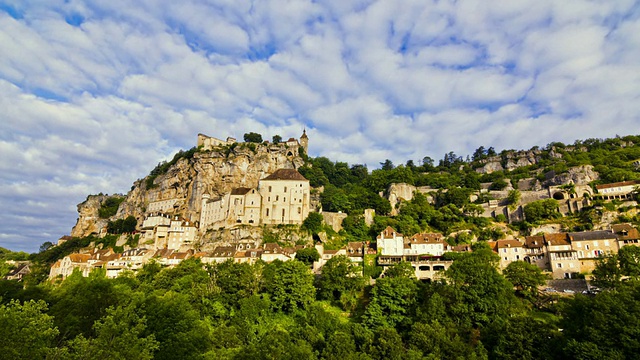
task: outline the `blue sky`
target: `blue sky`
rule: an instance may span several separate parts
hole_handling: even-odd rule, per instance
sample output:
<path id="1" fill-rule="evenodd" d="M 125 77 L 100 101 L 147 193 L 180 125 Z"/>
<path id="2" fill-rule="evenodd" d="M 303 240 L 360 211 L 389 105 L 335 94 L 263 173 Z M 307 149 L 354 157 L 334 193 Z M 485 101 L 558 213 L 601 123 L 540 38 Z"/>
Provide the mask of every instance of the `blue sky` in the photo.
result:
<path id="1" fill-rule="evenodd" d="M 126 193 L 136 179 L 144 177 L 158 163 L 178 150 L 193 147 L 198 133 L 224 138 L 254 131 L 269 139 L 277 133 L 284 138 L 299 136 L 305 127 L 310 138 L 310 155 L 374 167 L 387 158 L 397 164 L 429 156 L 440 160 L 449 150 L 465 156 L 481 146 L 503 149 L 526 149 L 556 141 L 571 143 L 576 139 L 601 138 L 640 133 L 640 5 L 635 1 L 576 1 L 572 0 L 466 1 L 342 1 L 266 0 L 254 1 L 78 0 L 0 1 L 0 245 L 14 250 L 36 251 L 40 244 L 69 233 L 77 218 L 76 205 L 94 193 Z"/>

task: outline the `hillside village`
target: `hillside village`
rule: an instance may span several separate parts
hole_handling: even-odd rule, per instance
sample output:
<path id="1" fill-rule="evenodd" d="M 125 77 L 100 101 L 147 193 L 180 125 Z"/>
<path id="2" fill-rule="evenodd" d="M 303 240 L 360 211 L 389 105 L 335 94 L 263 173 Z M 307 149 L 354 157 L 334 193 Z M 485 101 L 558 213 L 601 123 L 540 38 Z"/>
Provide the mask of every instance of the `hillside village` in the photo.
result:
<path id="1" fill-rule="evenodd" d="M 64 279 L 77 269 L 87 276 L 93 269 L 104 268 L 108 277 L 116 277 L 124 271 L 137 271 L 152 260 L 166 267 L 175 266 L 185 259 L 196 258 L 205 264 L 232 261 L 237 263 L 280 260 L 285 261 L 294 259 L 298 250 L 310 247 L 317 248 L 319 258 L 313 265 L 314 272 L 321 272 L 322 266 L 335 255 L 346 255 L 355 263 L 363 263 L 366 254 L 376 257 L 376 264 L 382 268 L 404 261 L 411 263 L 418 280 L 437 280 L 453 261 L 445 254 L 471 251 L 471 244 L 449 245 L 445 234 L 429 232 L 403 235 L 389 226 L 378 234 L 375 242 L 368 239 L 348 243 L 340 249 L 326 249 L 322 241 L 313 242 L 310 237 L 301 244 L 287 246 L 262 241 L 258 231 L 266 226 L 302 225 L 310 213 L 321 212 L 324 222 L 339 231 L 347 214 L 324 212 L 312 199 L 310 182 L 296 168 L 294 158 L 308 150 L 308 137 L 304 131 L 299 140 L 293 138 L 278 144 L 266 144 L 270 151 L 283 152 L 290 161 L 286 167 L 264 174 L 253 187 L 236 187 L 227 192 L 202 192 L 196 214 L 186 219 L 181 214 L 185 203 L 194 203 L 193 199 L 182 197 L 161 197 L 147 203 L 143 217 L 136 227 L 137 247 L 128 246 L 119 254 L 111 248 L 89 247 L 58 260 L 51 267 L 49 279 Z M 576 232 L 555 231 L 524 236 L 508 234 L 503 238 L 487 243 L 500 258 L 499 265 L 502 270 L 515 261 L 524 261 L 537 266 L 554 279 L 571 279 L 591 274 L 600 256 L 617 253 L 618 249 L 627 245 L 640 246 L 638 230 L 630 224 L 614 224 L 605 229 Z M 474 200 L 486 193 L 498 194 L 497 199 L 482 204 L 479 216 L 495 219 L 502 214 L 507 222 L 524 220 L 524 205 L 540 199 L 555 199 L 559 204 L 558 212 L 566 214 L 576 213 L 596 199 L 635 205 L 634 195 L 639 182 L 631 181 L 596 185 L 595 190 L 586 183 L 596 177 L 590 167 L 570 168 L 568 184 L 541 186 L 537 179 L 524 179 L 519 182 L 521 201 L 514 207 L 504 201 L 509 189 L 491 192 L 488 185 L 469 197 Z M 386 193 L 394 212 L 402 202 L 411 200 L 416 193 L 425 194 L 433 202 L 431 187 L 417 187 L 401 183 L 391 185 Z M 213 152 L 239 145 L 233 137 L 222 140 L 199 134 L 197 140 L 198 150 Z M 213 233 L 235 233 L 231 239 L 220 241 L 205 241 Z M 376 211 L 367 208 L 365 215 L 367 224 L 371 225 Z M 485 164 L 478 172 L 489 172 L 497 170 Z M 108 233 L 104 225 L 96 233 L 103 238 Z M 60 239 L 58 245 L 70 240 L 68 236 Z"/>

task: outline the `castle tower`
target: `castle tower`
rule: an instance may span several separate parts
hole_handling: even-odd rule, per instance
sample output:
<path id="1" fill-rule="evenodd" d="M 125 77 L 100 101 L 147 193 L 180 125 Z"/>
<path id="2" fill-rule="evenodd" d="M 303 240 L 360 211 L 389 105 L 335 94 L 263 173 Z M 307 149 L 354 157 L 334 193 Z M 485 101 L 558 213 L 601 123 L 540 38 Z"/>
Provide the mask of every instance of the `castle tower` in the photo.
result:
<path id="1" fill-rule="evenodd" d="M 300 143 L 304 150 L 306 155 L 308 155 L 308 137 L 306 134 L 306 129 L 304 129 L 303 132 L 302 136 L 300 138 Z"/>

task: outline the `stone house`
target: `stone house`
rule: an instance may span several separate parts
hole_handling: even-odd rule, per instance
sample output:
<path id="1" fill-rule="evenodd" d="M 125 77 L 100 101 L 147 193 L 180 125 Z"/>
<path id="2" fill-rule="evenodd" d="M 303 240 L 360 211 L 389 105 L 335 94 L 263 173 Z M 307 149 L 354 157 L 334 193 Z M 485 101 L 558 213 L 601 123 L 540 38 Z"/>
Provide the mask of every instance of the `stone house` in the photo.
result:
<path id="1" fill-rule="evenodd" d="M 198 229 L 194 223 L 176 216 L 171 220 L 167 238 L 167 248 L 171 249 L 178 250 L 184 245 L 191 245 L 195 241 L 197 234 Z"/>
<path id="2" fill-rule="evenodd" d="M 630 224 L 615 224 L 610 226 L 612 231 L 618 238 L 618 248 L 628 245 L 636 246 L 640 246 L 640 234 L 638 230 Z"/>
<path id="3" fill-rule="evenodd" d="M 536 236 L 526 236 L 524 242 L 523 247 L 523 251 L 525 252 L 523 260 L 531 264 L 533 264 L 544 270 L 549 270 L 549 262 L 547 254 L 545 250 L 544 241 L 544 236 L 538 235 Z"/>
<path id="4" fill-rule="evenodd" d="M 489 246 L 492 248 L 493 252 L 498 254 L 500 258 L 499 265 L 501 269 L 506 268 L 511 262 L 524 260 L 525 254 L 523 243 L 517 240 L 496 240 L 498 241 L 488 242 Z"/>
<path id="5" fill-rule="evenodd" d="M 596 187 L 597 192 L 599 197 L 605 200 L 632 200 L 633 191 L 640 186 L 640 181 L 624 181 L 626 182 L 621 182 L 598 185 Z"/>
<path id="6" fill-rule="evenodd" d="M 79 268 L 83 276 L 88 276 L 89 272 L 91 271 L 91 267 L 88 262 L 91 257 L 91 254 L 83 254 L 75 253 L 65 256 L 64 258 L 57 261 L 51 266 L 49 277 L 51 279 L 57 278 L 59 275 L 63 280 L 73 273 L 74 269 Z"/>
<path id="7" fill-rule="evenodd" d="M 261 218 L 264 224 L 301 224 L 309 214 L 310 194 L 309 180 L 305 179 L 296 169 L 279 169 L 259 182 L 259 191 L 263 201 Z"/>
<path id="8" fill-rule="evenodd" d="M 398 256 L 402 257 L 404 254 L 404 236 L 396 231 L 389 226 L 381 232 L 377 237 L 377 248 L 380 254 L 386 256 Z"/>
<path id="9" fill-rule="evenodd" d="M 577 256 L 580 261 L 581 271 L 590 272 L 594 270 L 598 259 L 605 255 L 617 253 L 618 249 L 618 240 L 616 235 L 612 231 L 604 230 L 598 231 L 589 231 L 570 233 L 568 235 L 572 245 L 573 250 L 577 251 Z"/>
<path id="10" fill-rule="evenodd" d="M 549 266 L 554 279 L 573 278 L 577 275 L 576 274 L 581 272 L 580 263 L 577 251 L 572 248 L 569 237 L 567 233 L 557 233 L 555 234 L 545 234 L 544 237 L 546 250 L 549 260 Z"/>

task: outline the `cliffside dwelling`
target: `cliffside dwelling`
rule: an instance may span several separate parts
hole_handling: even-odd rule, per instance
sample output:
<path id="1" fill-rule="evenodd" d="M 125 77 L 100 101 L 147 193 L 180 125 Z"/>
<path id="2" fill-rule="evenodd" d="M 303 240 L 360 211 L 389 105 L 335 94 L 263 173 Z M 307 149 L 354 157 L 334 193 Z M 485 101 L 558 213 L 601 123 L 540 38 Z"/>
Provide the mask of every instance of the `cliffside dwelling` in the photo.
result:
<path id="1" fill-rule="evenodd" d="M 207 194 L 203 195 L 200 222 L 200 226 L 203 231 L 209 228 L 225 228 L 240 224 L 256 226 L 264 224 L 301 224 L 309 214 L 310 194 L 309 181 L 305 178 L 295 169 L 279 169 L 272 174 L 260 180 L 257 188 L 238 188 L 226 195 L 213 199 Z"/>

